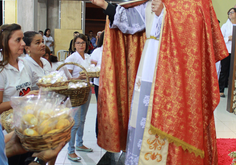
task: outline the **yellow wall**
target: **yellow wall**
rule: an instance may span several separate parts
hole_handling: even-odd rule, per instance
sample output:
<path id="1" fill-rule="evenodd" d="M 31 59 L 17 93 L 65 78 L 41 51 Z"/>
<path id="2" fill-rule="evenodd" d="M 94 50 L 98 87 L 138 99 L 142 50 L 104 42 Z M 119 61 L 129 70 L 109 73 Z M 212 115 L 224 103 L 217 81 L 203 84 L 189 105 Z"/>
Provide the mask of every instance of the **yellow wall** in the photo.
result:
<path id="1" fill-rule="evenodd" d="M 73 33 L 74 31 L 78 31 L 81 33 L 83 33 L 81 27 L 81 1 L 76 1 L 62 0 L 61 3 L 61 29 L 55 29 L 54 32 L 54 37 L 55 45 L 54 49 L 55 53 L 54 54 L 56 55 L 58 50 L 68 50 L 71 39 L 73 39 Z"/>
<path id="2" fill-rule="evenodd" d="M 216 13 L 218 20 L 220 20 L 220 26 L 221 26 L 227 21 L 228 17 L 227 12 L 228 10 L 236 5 L 236 1 L 234 0 L 212 0 L 214 9 Z"/>
<path id="3" fill-rule="evenodd" d="M 16 23 L 17 23 L 17 0 L 5 0 L 5 24 Z"/>
<path id="4" fill-rule="evenodd" d="M 61 29 L 81 29 L 81 2 L 79 1 L 74 1 L 62 0 L 61 3 Z"/>
<path id="5" fill-rule="evenodd" d="M 82 33 L 82 30 L 80 29 L 75 29 L 71 30 L 65 29 L 55 29 L 54 32 L 55 48 L 54 46 L 55 53 L 53 54 L 57 55 L 57 51 L 60 50 L 67 50 L 68 52 L 70 42 L 73 38 L 73 35 L 74 31 L 79 31 L 77 32 Z"/>

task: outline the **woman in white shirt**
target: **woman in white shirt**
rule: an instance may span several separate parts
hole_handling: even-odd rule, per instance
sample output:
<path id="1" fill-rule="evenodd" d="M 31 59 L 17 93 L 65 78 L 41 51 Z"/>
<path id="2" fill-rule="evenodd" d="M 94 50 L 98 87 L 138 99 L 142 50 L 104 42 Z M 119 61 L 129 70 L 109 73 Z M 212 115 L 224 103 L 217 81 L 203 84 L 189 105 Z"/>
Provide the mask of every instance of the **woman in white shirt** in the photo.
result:
<path id="1" fill-rule="evenodd" d="M 32 31 L 28 31 L 24 33 L 24 37 L 23 39 L 26 45 L 25 48 L 25 53 L 27 53 L 26 57 L 24 59 L 27 61 L 30 68 L 33 73 L 33 80 L 32 89 L 38 89 L 38 87 L 36 84 L 40 78 L 47 74 L 51 72 L 51 68 L 50 63 L 45 59 L 41 57 L 45 54 L 45 46 L 43 42 L 42 43 L 43 38 L 42 37 L 38 32 Z"/>
<path id="2" fill-rule="evenodd" d="M 103 47 L 104 32 L 102 32 L 100 36 L 99 41 L 97 45 L 97 48 L 92 52 L 91 57 L 91 64 L 95 64 L 95 66 L 101 66 L 102 57 Z M 94 86 L 96 98 L 98 100 L 99 83 L 99 78 L 94 78 Z M 98 135 L 98 126 L 97 117 L 96 119 L 96 126 L 95 130 L 96 134 L 96 138 Z"/>
<path id="3" fill-rule="evenodd" d="M 224 88 L 228 85 L 228 81 L 230 66 L 231 51 L 232 41 L 232 36 L 233 24 L 236 24 L 236 8 L 231 8 L 227 13 L 229 18 L 226 23 L 222 25 L 221 29 L 227 49 L 229 53 L 229 56 L 222 60 L 221 61 L 221 69 L 219 79 L 219 83 L 220 95 L 221 97 L 225 97 L 224 92 Z"/>
<path id="4" fill-rule="evenodd" d="M 54 41 L 52 36 L 50 34 L 50 29 L 46 28 L 48 29 L 45 29 L 44 36 L 43 37 L 45 45 L 49 47 L 50 51 L 53 52 Z"/>
<path id="5" fill-rule="evenodd" d="M 2 59 L 0 62 L 0 115 L 4 111 L 11 109 L 10 100 L 11 96 L 23 96 L 27 94 L 37 94 L 38 91 L 31 91 L 32 81 L 32 74 L 27 64 L 23 59 L 19 57 L 23 52 L 25 45 L 23 38 L 23 33 L 20 25 L 16 24 L 11 24 L 7 25 L 2 25 L 0 28 L 0 49 L 2 49 Z M 33 153 L 27 153 L 25 154 L 19 155 L 9 158 L 8 161 L 9 165 L 19 165 L 24 164 L 25 159 Z"/>
<path id="6" fill-rule="evenodd" d="M 82 138 L 83 138 L 83 133 L 85 120 L 89 105 L 91 97 L 91 90 L 88 99 L 88 101 L 84 104 L 80 106 L 79 106 L 74 118 L 75 122 L 74 126 L 72 127 L 71 134 L 71 138 L 69 143 L 68 152 L 68 159 L 72 160 L 73 161 L 77 161 L 81 159 L 81 158 L 76 155 L 75 150 L 79 151 L 92 152 L 93 150 L 84 146 Z M 75 47 L 76 51 L 68 57 L 66 58 L 65 62 L 72 62 L 77 63 L 81 65 L 86 68 L 90 65 L 90 56 L 86 53 L 84 53 L 88 51 L 88 43 L 85 35 L 81 34 L 80 34 L 74 38 L 72 47 L 73 46 Z M 84 75 L 80 75 L 80 72 L 83 70 L 79 67 L 74 65 L 66 65 L 73 78 L 80 78 L 82 79 L 86 77 Z M 75 145 L 74 147 L 76 134 L 77 134 L 76 144 L 76 148 Z"/>
<path id="7" fill-rule="evenodd" d="M 23 53 L 23 51 L 25 46 L 25 42 L 23 40 L 23 33 L 21 29 L 21 26 L 16 24 L 12 24 L 8 25 L 2 25 L 1 27 L 1 31 L 0 35 L 2 39 L 0 42 L 0 46 L 2 50 L 2 56 L 3 58 L 1 62 L 0 60 L 0 114 L 4 111 L 8 110 L 11 108 L 10 101 L 11 96 L 23 96 L 27 94 L 31 91 L 32 87 L 32 80 L 33 78 L 28 66 L 27 65 L 23 59 L 18 57 Z M 3 44 L 7 44 L 5 45 L 3 47 Z"/>

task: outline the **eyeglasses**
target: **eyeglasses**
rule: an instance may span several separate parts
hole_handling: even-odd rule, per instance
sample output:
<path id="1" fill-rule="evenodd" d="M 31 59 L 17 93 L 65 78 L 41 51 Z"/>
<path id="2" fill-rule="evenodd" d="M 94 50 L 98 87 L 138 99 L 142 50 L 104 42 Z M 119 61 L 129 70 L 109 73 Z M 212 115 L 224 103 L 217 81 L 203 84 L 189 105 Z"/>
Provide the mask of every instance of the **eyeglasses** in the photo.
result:
<path id="1" fill-rule="evenodd" d="M 234 12 L 236 11 L 232 11 L 228 13 L 228 15 L 236 13 Z"/>
<path id="2" fill-rule="evenodd" d="M 86 44 L 86 42 L 76 42 L 74 43 L 82 46 Z"/>

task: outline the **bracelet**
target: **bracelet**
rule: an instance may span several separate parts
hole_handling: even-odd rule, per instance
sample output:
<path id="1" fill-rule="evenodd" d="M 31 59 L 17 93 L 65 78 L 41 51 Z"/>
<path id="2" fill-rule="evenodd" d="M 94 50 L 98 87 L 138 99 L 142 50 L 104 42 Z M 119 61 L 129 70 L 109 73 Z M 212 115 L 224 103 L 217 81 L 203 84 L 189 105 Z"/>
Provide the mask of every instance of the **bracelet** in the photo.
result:
<path id="1" fill-rule="evenodd" d="M 37 163 L 41 165 L 46 165 L 46 163 L 41 159 L 37 157 L 28 157 L 25 161 L 25 165 L 27 165 L 33 162 Z"/>

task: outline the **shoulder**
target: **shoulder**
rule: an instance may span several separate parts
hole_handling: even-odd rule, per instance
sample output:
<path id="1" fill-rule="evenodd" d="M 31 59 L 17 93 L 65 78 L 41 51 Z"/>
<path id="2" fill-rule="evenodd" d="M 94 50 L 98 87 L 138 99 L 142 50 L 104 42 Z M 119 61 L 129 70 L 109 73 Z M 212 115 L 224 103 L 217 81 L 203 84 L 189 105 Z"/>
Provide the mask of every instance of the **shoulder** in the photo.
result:
<path id="1" fill-rule="evenodd" d="M 42 61 L 43 65 L 51 68 L 51 66 L 49 62 L 45 59 L 41 57 L 40 60 Z"/>
<path id="2" fill-rule="evenodd" d="M 85 53 L 85 56 L 86 58 L 90 58 L 91 56 L 89 54 Z"/>

